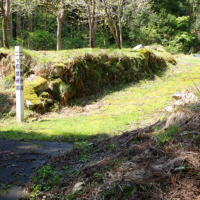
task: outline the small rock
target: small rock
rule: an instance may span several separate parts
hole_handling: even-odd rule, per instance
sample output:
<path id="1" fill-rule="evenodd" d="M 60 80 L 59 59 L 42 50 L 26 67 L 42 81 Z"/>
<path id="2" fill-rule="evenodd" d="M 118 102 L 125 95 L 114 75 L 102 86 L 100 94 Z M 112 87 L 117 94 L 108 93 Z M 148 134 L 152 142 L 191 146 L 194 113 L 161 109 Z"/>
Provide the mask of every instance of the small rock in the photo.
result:
<path id="1" fill-rule="evenodd" d="M 27 100 L 25 102 L 27 107 L 30 109 L 33 109 L 34 107 L 34 105 L 31 101 Z"/>
<path id="2" fill-rule="evenodd" d="M 182 98 L 182 94 L 179 92 L 177 92 L 173 94 L 172 97 L 173 98 L 177 100 L 180 100 Z"/>
<path id="3" fill-rule="evenodd" d="M 157 46 L 152 46 L 151 49 L 156 50 L 157 50 Z"/>
<path id="4" fill-rule="evenodd" d="M 198 102 L 198 98 L 197 97 L 194 93 L 187 90 L 184 91 L 180 92 L 178 92 L 174 93 L 172 97 L 177 100 L 174 104 L 176 106 L 183 106 L 191 104 L 196 103 Z"/>
<path id="5" fill-rule="evenodd" d="M 166 111 L 170 113 L 173 112 L 174 109 L 173 106 L 168 106 L 166 109 Z"/>
<path id="6" fill-rule="evenodd" d="M 57 138 L 61 138 L 62 136 L 63 135 L 58 135 Z"/>
<path id="7" fill-rule="evenodd" d="M 35 92 L 38 93 L 43 91 L 48 90 L 48 86 L 47 81 L 43 84 L 42 84 L 35 88 Z"/>
<path id="8" fill-rule="evenodd" d="M 45 101 L 49 104 L 53 104 L 53 100 L 52 99 L 48 99 Z"/>
<path id="9" fill-rule="evenodd" d="M 33 81 L 37 79 L 37 76 L 33 74 L 32 74 L 25 80 L 32 81 Z"/>
<path id="10" fill-rule="evenodd" d="M 136 46 L 132 49 L 134 50 L 137 50 L 141 48 L 142 48 L 142 44 L 140 44 Z"/>
<path id="11" fill-rule="evenodd" d="M 53 77 L 58 78 L 61 74 L 63 70 L 63 64 L 56 64 L 53 66 L 52 75 Z"/>
<path id="12" fill-rule="evenodd" d="M 79 182 L 74 185 L 73 192 L 72 191 L 73 194 L 83 189 L 84 182 Z"/>

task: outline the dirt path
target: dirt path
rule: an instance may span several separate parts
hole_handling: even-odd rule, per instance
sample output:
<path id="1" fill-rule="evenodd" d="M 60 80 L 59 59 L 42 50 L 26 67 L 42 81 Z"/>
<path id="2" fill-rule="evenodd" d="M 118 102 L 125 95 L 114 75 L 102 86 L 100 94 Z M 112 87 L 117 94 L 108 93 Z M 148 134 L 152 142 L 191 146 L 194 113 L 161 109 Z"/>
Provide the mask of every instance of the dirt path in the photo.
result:
<path id="1" fill-rule="evenodd" d="M 61 154 L 72 148 L 72 144 L 61 142 L 51 142 L 29 141 L 20 141 L 4 139 L 0 139 L 0 200 L 14 200 L 19 198 L 23 191 L 20 186 L 28 182 L 30 177 L 34 174 L 36 168 L 40 165 L 48 161 L 51 157 L 56 155 Z"/>

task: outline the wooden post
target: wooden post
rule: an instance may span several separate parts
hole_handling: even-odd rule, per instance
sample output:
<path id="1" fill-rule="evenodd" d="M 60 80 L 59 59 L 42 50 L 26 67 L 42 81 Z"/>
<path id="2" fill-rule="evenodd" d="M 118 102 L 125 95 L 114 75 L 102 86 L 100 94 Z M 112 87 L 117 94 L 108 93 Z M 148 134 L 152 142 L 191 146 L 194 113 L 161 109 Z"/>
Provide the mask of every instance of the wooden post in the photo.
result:
<path id="1" fill-rule="evenodd" d="M 20 46 L 15 46 L 15 76 L 16 94 L 16 114 L 17 122 L 22 122 L 24 119 L 24 100 L 23 83 L 23 71 L 22 50 L 23 48 Z"/>

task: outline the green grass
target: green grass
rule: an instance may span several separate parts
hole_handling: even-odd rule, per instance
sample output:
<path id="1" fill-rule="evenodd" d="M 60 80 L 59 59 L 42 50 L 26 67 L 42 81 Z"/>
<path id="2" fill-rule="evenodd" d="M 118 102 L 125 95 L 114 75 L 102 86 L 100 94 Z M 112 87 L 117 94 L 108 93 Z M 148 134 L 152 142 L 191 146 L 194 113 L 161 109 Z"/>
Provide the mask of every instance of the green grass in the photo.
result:
<path id="1" fill-rule="evenodd" d="M 173 103 L 171 96 L 174 92 L 181 91 L 185 89 L 195 89 L 192 80 L 198 85 L 200 84 L 200 66 L 198 66 L 199 60 L 191 56 L 179 55 L 175 57 L 179 64 L 176 67 L 171 65 L 163 77 L 158 77 L 153 81 L 143 81 L 137 84 L 131 84 L 121 87 L 122 89 L 109 90 L 104 90 L 103 94 L 99 98 L 95 97 L 88 97 L 90 103 L 85 107 L 81 106 L 81 100 L 73 100 L 69 101 L 69 105 L 62 114 L 55 113 L 51 113 L 42 117 L 44 120 L 30 123 L 26 122 L 19 124 L 16 123 L 14 118 L 4 119 L 0 120 L 0 137 L 17 139 L 22 138 L 33 140 L 53 140 L 58 139 L 57 136 L 62 135 L 62 138 L 65 138 L 69 140 L 80 140 L 92 135 L 103 135 L 107 134 L 112 135 L 128 130 L 148 125 L 157 121 L 165 116 L 165 108 Z"/>
<path id="2" fill-rule="evenodd" d="M 55 62 L 53 63 L 58 63 L 62 62 L 64 63 L 68 62 L 74 58 L 78 56 L 85 56 L 86 53 L 90 54 L 97 55 L 100 53 L 104 53 L 110 55 L 110 56 L 114 54 L 119 54 L 119 55 L 123 54 L 127 56 L 133 56 L 135 53 L 137 56 L 137 52 L 130 52 L 131 48 L 126 48 L 122 50 L 116 49 L 106 49 L 92 48 L 94 49 L 88 48 L 83 48 L 81 49 L 66 50 L 56 51 L 32 51 L 27 49 L 23 49 L 23 55 L 27 56 L 28 58 L 33 57 L 35 61 L 36 61 L 39 63 L 44 63 L 48 61 Z M 12 47 L 9 49 L 0 48 L 0 52 L 7 54 L 10 54 L 14 56 L 14 48 Z"/>
<path id="3" fill-rule="evenodd" d="M 132 49 L 130 48 L 116 49 L 108 49 L 92 48 L 94 49 L 88 48 L 83 48 L 79 49 L 68 50 L 54 51 L 34 51 L 26 49 L 23 49 L 23 55 L 27 57 L 28 58 L 34 58 L 34 59 L 38 64 L 42 64 L 47 62 L 49 61 L 55 63 L 68 63 L 77 57 L 82 57 L 86 55 L 84 54 L 91 54 L 94 56 L 96 56 L 100 54 L 106 54 L 110 56 L 117 55 L 121 56 L 124 55 L 130 57 L 138 57 L 139 55 L 137 51 L 132 51 Z M 171 57 L 171 54 L 167 53 L 163 48 L 163 47 L 158 45 L 158 48 L 159 52 L 154 50 L 149 49 L 149 51 L 151 51 L 155 54 L 162 57 Z M 12 47 L 9 49 L 0 48 L 0 52 L 14 56 L 14 48 Z"/>

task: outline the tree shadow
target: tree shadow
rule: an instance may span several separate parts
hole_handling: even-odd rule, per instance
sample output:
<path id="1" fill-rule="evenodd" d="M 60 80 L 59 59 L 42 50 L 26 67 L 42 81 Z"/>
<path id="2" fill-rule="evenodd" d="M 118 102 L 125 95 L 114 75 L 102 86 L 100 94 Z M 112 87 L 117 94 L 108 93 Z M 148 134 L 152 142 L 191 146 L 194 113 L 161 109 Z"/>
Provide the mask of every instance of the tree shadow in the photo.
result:
<path id="1" fill-rule="evenodd" d="M 16 115 L 15 114 L 15 112 L 14 105 L 15 107 L 14 99 L 14 97 L 13 99 L 11 93 L 5 92 L 0 92 L 0 119 L 7 116 L 7 115 L 12 116 Z"/>

